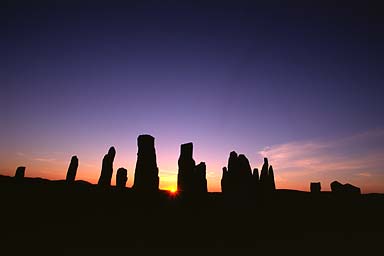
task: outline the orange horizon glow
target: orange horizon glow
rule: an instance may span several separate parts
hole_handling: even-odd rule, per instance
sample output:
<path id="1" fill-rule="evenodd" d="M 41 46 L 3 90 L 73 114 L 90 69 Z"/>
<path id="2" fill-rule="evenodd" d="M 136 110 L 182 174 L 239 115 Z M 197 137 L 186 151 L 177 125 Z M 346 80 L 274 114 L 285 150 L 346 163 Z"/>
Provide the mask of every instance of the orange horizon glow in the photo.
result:
<path id="1" fill-rule="evenodd" d="M 380 141 L 384 136 L 384 130 L 375 130 L 332 141 L 298 141 L 266 147 L 256 152 L 242 151 L 236 151 L 246 155 L 250 161 L 251 167 L 261 169 L 264 157 L 268 157 L 270 164 L 274 167 L 276 189 L 290 189 L 304 191 L 310 191 L 310 182 L 321 182 L 322 191 L 330 191 L 330 183 L 336 180 L 342 183 L 349 183 L 361 188 L 362 193 L 384 193 L 384 176 L 381 172 L 384 168 L 383 157 L 384 153 L 380 148 L 375 151 L 368 151 L 354 155 L 330 154 L 330 150 L 344 152 L 348 149 L 361 147 L 362 141 Z M 26 167 L 25 177 L 37 177 L 52 180 L 64 180 L 67 172 L 69 163 L 72 155 L 77 155 L 79 159 L 79 166 L 77 171 L 76 180 L 83 180 L 96 185 L 100 176 L 102 157 L 110 146 L 106 144 L 102 147 L 95 147 L 91 151 L 87 147 L 70 149 L 68 153 L 45 150 L 46 153 L 42 153 L 35 149 L 25 149 L 21 152 L 12 152 L 4 149 L 0 151 L 1 160 L 0 175 L 14 176 L 16 168 L 21 165 Z M 169 141 L 158 140 L 156 146 L 157 164 L 159 168 L 159 189 L 177 192 L 177 179 L 179 150 L 178 141 L 169 146 Z M 221 192 L 222 167 L 227 165 L 228 157 L 228 150 L 216 152 L 205 150 L 206 146 L 198 144 L 194 149 L 194 158 L 196 162 L 205 161 L 207 166 L 206 175 L 208 192 Z M 114 144 L 117 150 L 114 166 L 114 172 L 111 182 L 112 187 L 116 184 L 115 175 L 118 168 L 123 167 L 128 170 L 128 176 L 127 187 L 133 187 L 136 160 L 135 141 L 131 141 L 128 145 Z"/>

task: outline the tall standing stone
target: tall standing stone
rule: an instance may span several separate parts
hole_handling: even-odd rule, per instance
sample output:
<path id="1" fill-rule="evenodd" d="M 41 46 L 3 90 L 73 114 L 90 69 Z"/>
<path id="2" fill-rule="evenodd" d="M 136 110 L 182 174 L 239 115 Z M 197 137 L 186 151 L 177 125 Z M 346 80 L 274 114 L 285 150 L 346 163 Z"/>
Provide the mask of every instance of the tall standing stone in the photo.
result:
<path id="1" fill-rule="evenodd" d="M 207 189 L 206 170 L 206 166 L 205 162 L 200 162 L 194 169 L 194 177 L 193 191 L 198 194 L 203 194 L 208 192 Z"/>
<path id="2" fill-rule="evenodd" d="M 78 167 L 78 160 L 77 156 L 72 156 L 68 169 L 66 177 L 66 182 L 69 183 L 73 183 L 75 180 Z"/>
<path id="3" fill-rule="evenodd" d="M 20 167 L 17 167 L 14 178 L 17 180 L 21 180 L 23 179 L 25 175 L 25 171 L 26 167 L 22 166 L 18 166 Z"/>
<path id="4" fill-rule="evenodd" d="M 259 175 L 259 171 L 258 168 L 254 168 L 253 170 L 252 179 L 252 190 L 255 194 L 259 193 L 260 187 Z"/>
<path id="5" fill-rule="evenodd" d="M 230 186 L 229 184 L 230 180 L 229 182 L 229 176 L 228 172 L 227 167 L 223 167 L 222 170 L 221 188 L 222 193 L 228 193 L 229 189 L 228 187 Z"/>
<path id="6" fill-rule="evenodd" d="M 268 173 L 269 189 L 271 191 L 275 191 L 276 189 L 274 175 L 272 164 L 269 168 Z"/>
<path id="7" fill-rule="evenodd" d="M 158 169 L 156 159 L 156 155 L 154 142 L 155 138 L 150 135 L 140 135 L 137 140 L 138 144 L 137 162 L 136 163 L 134 183 L 133 187 L 136 191 L 149 192 L 153 192 L 158 191 L 159 185 Z"/>
<path id="8" fill-rule="evenodd" d="M 98 183 L 98 185 L 103 187 L 107 187 L 111 185 L 111 181 L 113 172 L 113 163 L 116 153 L 116 152 L 114 147 L 110 147 L 109 151 L 108 152 L 104 157 L 102 163 L 102 168 L 100 177 Z"/>
<path id="9" fill-rule="evenodd" d="M 238 155 L 234 150 L 230 154 L 228 161 L 228 169 L 224 167 L 223 170 L 223 176 L 221 181 L 222 187 L 222 192 L 229 194 L 245 194 L 251 191 L 252 181 L 252 170 L 248 160 L 245 155 L 242 154 Z"/>
<path id="10" fill-rule="evenodd" d="M 180 156 L 178 162 L 179 169 L 178 172 L 178 179 L 177 183 L 178 187 L 178 191 L 183 192 L 191 192 L 193 189 L 194 170 L 195 166 L 195 162 L 193 158 L 193 144 L 191 143 L 185 143 L 187 144 L 182 144 L 180 148 Z"/>
<path id="11" fill-rule="evenodd" d="M 126 187 L 126 183 L 128 179 L 127 174 L 127 169 L 123 168 L 119 168 L 117 171 L 116 176 L 116 187 L 120 188 L 124 188 Z"/>
<path id="12" fill-rule="evenodd" d="M 268 159 L 266 158 L 264 158 L 264 162 L 261 170 L 260 179 L 260 183 L 264 185 L 261 186 L 265 187 L 264 186 L 268 181 L 267 182 L 268 178 L 268 168 L 269 164 L 268 163 Z"/>

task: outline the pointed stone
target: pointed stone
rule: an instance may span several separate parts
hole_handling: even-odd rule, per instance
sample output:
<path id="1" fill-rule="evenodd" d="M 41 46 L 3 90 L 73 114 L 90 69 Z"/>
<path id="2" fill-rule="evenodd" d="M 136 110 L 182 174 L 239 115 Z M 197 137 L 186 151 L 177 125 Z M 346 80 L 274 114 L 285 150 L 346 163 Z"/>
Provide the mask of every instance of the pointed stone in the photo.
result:
<path id="1" fill-rule="evenodd" d="M 270 191 L 275 191 L 276 189 L 274 175 L 272 164 L 269 168 L 268 172 L 269 188 Z"/>
<path id="2" fill-rule="evenodd" d="M 109 151 L 108 152 L 104 157 L 102 163 L 102 168 L 100 176 L 98 183 L 99 186 L 107 187 L 111 185 L 111 181 L 113 172 L 113 163 L 116 153 L 116 151 L 114 147 L 110 147 Z"/>
<path id="3" fill-rule="evenodd" d="M 76 155 L 74 156 L 72 156 L 67 172 L 66 178 L 66 182 L 69 183 L 73 183 L 75 180 L 78 167 L 78 159 Z"/>

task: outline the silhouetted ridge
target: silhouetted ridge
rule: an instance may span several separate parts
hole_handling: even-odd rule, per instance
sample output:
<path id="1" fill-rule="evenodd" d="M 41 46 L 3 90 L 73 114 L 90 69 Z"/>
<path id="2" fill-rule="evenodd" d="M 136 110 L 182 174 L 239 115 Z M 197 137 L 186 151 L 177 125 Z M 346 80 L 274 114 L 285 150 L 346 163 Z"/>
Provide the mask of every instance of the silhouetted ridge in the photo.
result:
<path id="1" fill-rule="evenodd" d="M 78 160 L 77 156 L 72 156 L 68 169 L 66 177 L 66 181 L 69 183 L 73 183 L 75 181 L 78 165 Z"/>
<path id="2" fill-rule="evenodd" d="M 133 188 L 137 191 L 149 192 L 153 192 L 158 191 L 159 184 L 158 169 L 156 159 L 156 155 L 154 142 L 155 138 L 150 135 L 140 135 L 137 140 L 138 145 L 137 162 L 136 161 L 135 175 Z"/>
<path id="3" fill-rule="evenodd" d="M 102 167 L 100 177 L 98 183 L 98 185 L 103 187 L 107 187 L 111 185 L 111 181 L 113 172 L 113 163 L 116 153 L 116 151 L 114 147 L 110 147 L 109 151 L 108 152 L 104 157 L 102 163 Z"/>
<path id="4" fill-rule="evenodd" d="M 27 168 L 23 166 L 19 166 L 19 168 L 18 166 L 15 172 L 15 177 L 14 175 L 15 180 L 21 181 L 20 180 L 24 179 L 25 173 L 25 169 Z"/>
<path id="5" fill-rule="evenodd" d="M 127 176 L 127 170 L 124 168 L 120 168 L 117 170 L 116 177 L 116 187 L 120 188 L 124 188 L 126 187 L 126 183 L 128 179 Z"/>
<path id="6" fill-rule="evenodd" d="M 207 193 L 206 167 L 205 163 L 202 162 L 195 166 L 195 162 L 193 158 L 193 144 L 191 143 L 181 144 L 180 151 L 180 156 L 178 162 L 179 167 L 178 174 L 178 190 L 180 193 L 191 194 L 196 194 Z"/>

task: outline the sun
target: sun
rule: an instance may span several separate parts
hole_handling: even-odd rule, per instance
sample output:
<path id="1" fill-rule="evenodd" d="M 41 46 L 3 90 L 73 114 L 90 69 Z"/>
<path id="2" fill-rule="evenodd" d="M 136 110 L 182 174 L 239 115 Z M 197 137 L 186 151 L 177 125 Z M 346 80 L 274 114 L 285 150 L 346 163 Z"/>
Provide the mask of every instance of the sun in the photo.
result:
<path id="1" fill-rule="evenodd" d="M 173 187 L 169 189 L 170 193 L 175 194 L 177 193 L 177 189 Z"/>

